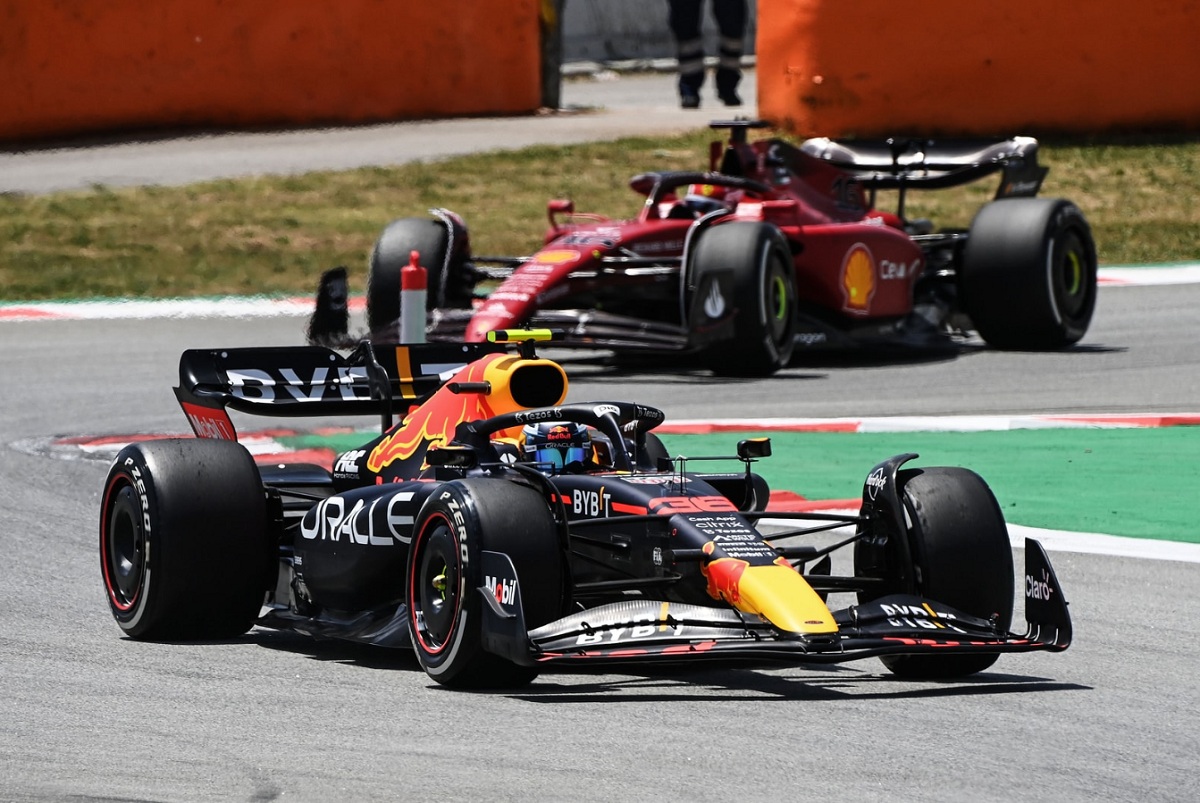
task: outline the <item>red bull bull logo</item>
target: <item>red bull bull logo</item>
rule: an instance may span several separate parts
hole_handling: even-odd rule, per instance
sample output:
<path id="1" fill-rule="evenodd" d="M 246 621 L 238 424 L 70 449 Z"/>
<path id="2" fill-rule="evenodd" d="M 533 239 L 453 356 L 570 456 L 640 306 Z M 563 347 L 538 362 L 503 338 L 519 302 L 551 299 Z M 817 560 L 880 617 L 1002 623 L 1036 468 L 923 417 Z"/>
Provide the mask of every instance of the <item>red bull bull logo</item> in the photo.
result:
<path id="1" fill-rule="evenodd" d="M 563 425 L 557 425 L 550 429 L 547 435 L 547 440 L 552 441 L 571 441 L 573 437 L 571 429 Z"/>
<path id="2" fill-rule="evenodd" d="M 368 470 L 376 473 L 398 461 L 406 461 L 419 454 L 423 455 L 430 447 L 447 442 L 458 423 L 494 415 L 487 396 L 478 393 L 454 394 L 445 385 L 422 405 L 413 411 L 372 450 L 367 461 Z M 498 361 L 512 360 L 511 355 L 495 354 L 486 356 L 462 369 L 452 380 L 458 382 L 474 382 L 483 380 L 489 366 Z"/>
<path id="3" fill-rule="evenodd" d="M 449 442 L 458 423 L 480 419 L 533 406 L 552 406 L 560 403 L 567 396 L 567 380 L 560 366 L 548 360 L 530 360 L 508 354 L 488 354 L 466 366 L 425 402 L 407 415 L 401 424 L 388 433 L 372 450 L 366 462 L 367 469 L 374 474 L 393 464 L 419 460 L 424 468 L 424 456 L 429 448 Z M 528 382 L 522 383 L 522 404 L 514 399 L 511 385 L 514 375 L 531 369 L 538 385 L 531 389 Z M 452 383 L 480 383 L 487 391 L 455 393 L 449 388 Z"/>
<path id="4" fill-rule="evenodd" d="M 707 593 L 716 600 L 723 600 L 736 607 L 741 603 L 741 596 L 739 586 L 742 576 L 750 564 L 745 560 L 730 558 L 716 558 L 701 567 L 702 574 L 707 578 Z"/>

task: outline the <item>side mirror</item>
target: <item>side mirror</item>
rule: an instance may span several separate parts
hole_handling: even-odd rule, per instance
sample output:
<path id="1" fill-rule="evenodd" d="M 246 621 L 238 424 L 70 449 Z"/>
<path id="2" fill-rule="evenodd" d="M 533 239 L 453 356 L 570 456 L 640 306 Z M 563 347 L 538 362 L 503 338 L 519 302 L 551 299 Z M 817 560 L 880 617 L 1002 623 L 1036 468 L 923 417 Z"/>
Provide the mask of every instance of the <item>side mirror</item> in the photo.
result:
<path id="1" fill-rule="evenodd" d="M 632 177 L 629 181 L 629 185 L 632 190 L 640 195 L 647 196 L 651 193 L 659 179 L 659 174 L 651 172 L 638 174 Z"/>
<path id="2" fill-rule="evenodd" d="M 446 466 L 455 468 L 466 469 L 475 468 L 478 464 L 478 458 L 474 449 L 464 446 L 447 445 L 437 448 L 429 449 L 425 456 L 425 461 L 428 465 L 441 467 Z"/>
<path id="3" fill-rule="evenodd" d="M 553 199 L 548 201 L 547 206 L 547 210 L 548 218 L 552 231 L 558 231 L 560 227 L 558 218 L 564 216 L 569 216 L 573 214 L 575 210 L 573 201 L 569 199 Z"/>
<path id="4" fill-rule="evenodd" d="M 769 457 L 772 454 L 770 438 L 756 438 L 739 441 L 737 445 L 737 454 L 739 458 L 744 460 Z"/>

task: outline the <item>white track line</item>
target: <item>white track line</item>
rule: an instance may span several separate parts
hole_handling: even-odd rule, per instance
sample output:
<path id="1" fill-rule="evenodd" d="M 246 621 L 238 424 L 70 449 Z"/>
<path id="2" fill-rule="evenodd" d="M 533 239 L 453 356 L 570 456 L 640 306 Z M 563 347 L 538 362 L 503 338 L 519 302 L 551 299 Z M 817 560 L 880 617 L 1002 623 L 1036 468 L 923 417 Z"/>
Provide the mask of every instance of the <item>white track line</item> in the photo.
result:
<path id="1" fill-rule="evenodd" d="M 0 323 L 51 320 L 144 319 L 171 318 L 241 318 L 309 315 L 315 302 L 309 297 L 275 298 L 274 297 L 218 297 L 191 299 L 164 299 L 160 300 L 118 299 L 39 302 L 0 302 Z M 1181 262 L 1151 266 L 1112 266 L 1099 269 L 1099 282 L 1106 287 L 1200 283 L 1200 263 Z M 364 304 L 360 296 L 351 299 L 351 309 L 359 309 Z"/>
<path id="2" fill-rule="evenodd" d="M 1007 526 L 1011 545 L 1015 548 L 1023 548 L 1026 537 L 1039 541 L 1049 552 L 1092 554 L 1137 559 L 1163 560 L 1177 562 L 1200 563 L 1200 544 L 1102 534 L 1053 530 L 1016 524 L 1009 522 Z M 760 521 L 760 525 L 787 528 L 796 525 L 794 520 L 765 518 Z M 818 512 L 857 516 L 858 509 L 830 508 L 817 508 Z M 845 534 L 849 535 L 852 531 L 846 527 Z"/>
<path id="3" fill-rule="evenodd" d="M 1179 425 L 1200 425 L 1200 412 L 1138 414 L 1122 413 L 1061 414 L 1057 415 L 970 415 L 818 418 L 688 419 L 672 420 L 658 428 L 662 434 L 705 434 L 732 431 L 887 433 L 916 432 L 976 432 L 1032 429 L 1123 428 L 1157 427 Z"/>

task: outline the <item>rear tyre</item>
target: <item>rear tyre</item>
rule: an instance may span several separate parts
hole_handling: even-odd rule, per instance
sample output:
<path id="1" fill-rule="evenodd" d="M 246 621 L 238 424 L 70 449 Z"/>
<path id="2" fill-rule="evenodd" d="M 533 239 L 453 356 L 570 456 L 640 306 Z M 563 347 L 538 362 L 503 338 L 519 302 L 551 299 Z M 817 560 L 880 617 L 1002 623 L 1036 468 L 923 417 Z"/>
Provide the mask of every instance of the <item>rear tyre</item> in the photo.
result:
<path id="1" fill-rule="evenodd" d="M 482 550 L 506 553 L 516 569 L 526 625 L 531 630 L 562 615 L 564 592 L 563 562 L 555 522 L 544 498 L 533 488 L 499 480 L 466 479 L 448 482 L 431 496 L 418 515 L 409 552 L 406 600 L 409 612 L 409 626 L 417 658 L 430 677 L 442 685 L 458 688 L 510 688 L 526 685 L 538 675 L 537 669 L 519 666 L 482 648 L 482 595 L 478 589 L 486 584 L 481 569 Z"/>
<path id="2" fill-rule="evenodd" d="M 426 304 L 428 309 L 439 307 L 469 307 L 474 285 L 468 278 L 465 260 L 456 252 L 450 268 L 446 270 L 446 255 L 451 246 L 449 228 L 440 221 L 422 218 L 404 218 L 393 221 L 387 225 L 376 242 L 371 256 L 367 292 L 367 321 L 371 331 L 378 331 L 394 324 L 400 317 L 401 270 L 410 264 L 410 253 L 417 250 L 420 264 L 427 270 L 427 287 Z"/>
<path id="3" fill-rule="evenodd" d="M 968 469 L 949 467 L 900 470 L 897 477 L 908 528 L 908 547 L 912 565 L 903 567 L 900 550 L 891 549 L 885 561 L 895 578 L 905 578 L 895 591 L 918 595 L 947 605 L 968 614 L 986 619 L 996 616 L 1000 628 L 1007 631 L 1012 621 L 1014 590 L 1014 568 L 1008 532 L 999 504 L 983 479 Z M 969 675 L 989 668 L 999 656 L 995 654 L 897 655 L 880 657 L 891 673 L 908 678 L 945 678 Z M 855 560 L 860 566 L 865 556 L 856 550 Z"/>
<path id="4" fill-rule="evenodd" d="M 658 470 L 660 460 L 670 460 L 671 455 L 661 440 L 656 434 L 648 432 L 644 434 L 645 446 L 636 456 L 637 468 L 651 470 Z"/>
<path id="5" fill-rule="evenodd" d="M 981 337 L 990 345 L 1000 349 L 1055 350 L 1077 343 L 1088 330 L 1094 310 L 1097 292 L 1097 257 L 1091 230 L 1081 211 L 1067 200 L 1042 198 L 1014 198 L 997 200 L 984 206 L 972 222 L 958 279 L 964 308 Z"/>
<path id="6" fill-rule="evenodd" d="M 129 445 L 120 451 L 108 475 L 102 500 L 99 540 L 101 570 L 111 612 L 122 630 L 133 639 L 159 641 L 232 638 L 247 632 L 258 615 L 267 589 L 271 559 L 266 498 L 257 467 L 244 447 L 228 440 L 176 439 Z"/>
<path id="7" fill-rule="evenodd" d="M 732 222 L 713 226 L 698 238 L 691 264 L 693 290 L 689 306 L 689 323 L 693 332 L 702 335 L 707 327 L 714 326 L 732 310 L 734 314 L 732 335 L 709 346 L 702 357 L 715 374 L 727 376 L 768 376 L 787 366 L 793 353 L 797 322 L 793 264 L 787 243 L 778 229 L 768 224 L 755 222 Z"/>

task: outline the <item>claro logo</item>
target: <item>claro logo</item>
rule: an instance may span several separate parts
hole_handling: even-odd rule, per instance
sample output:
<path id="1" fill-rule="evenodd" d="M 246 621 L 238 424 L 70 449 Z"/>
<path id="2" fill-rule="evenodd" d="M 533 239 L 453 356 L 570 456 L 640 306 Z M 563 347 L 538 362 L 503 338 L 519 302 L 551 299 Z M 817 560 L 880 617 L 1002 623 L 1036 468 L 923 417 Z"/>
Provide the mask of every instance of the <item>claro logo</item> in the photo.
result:
<path id="1" fill-rule="evenodd" d="M 1043 571 L 1041 580 L 1035 578 L 1029 575 L 1025 576 L 1026 586 L 1025 597 L 1031 599 L 1045 601 L 1049 601 L 1055 590 L 1051 584 L 1049 574 Z"/>

